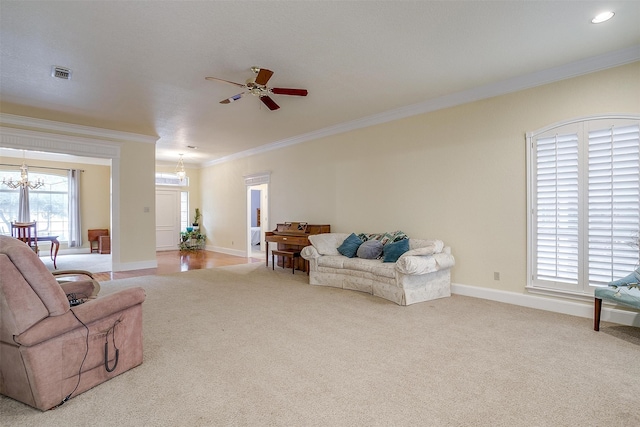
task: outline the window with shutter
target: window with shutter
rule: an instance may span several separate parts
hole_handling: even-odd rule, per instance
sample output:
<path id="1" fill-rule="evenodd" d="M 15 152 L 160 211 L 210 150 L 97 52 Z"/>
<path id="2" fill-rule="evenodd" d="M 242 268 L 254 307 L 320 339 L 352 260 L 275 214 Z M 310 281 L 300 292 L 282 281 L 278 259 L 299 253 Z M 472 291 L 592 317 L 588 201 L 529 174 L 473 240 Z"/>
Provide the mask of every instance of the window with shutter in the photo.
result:
<path id="1" fill-rule="evenodd" d="M 637 237 L 640 226 L 640 117 L 609 117 L 578 120 L 558 125 L 527 135 L 528 144 L 529 204 L 528 262 L 530 274 L 528 287 L 592 295 L 592 286 L 603 285 L 610 281 L 625 276 L 636 267 L 639 261 L 638 247 L 632 244 Z"/>
<path id="2" fill-rule="evenodd" d="M 612 126 L 607 129 L 594 130 L 588 133 L 588 271 L 589 283 L 594 284 L 605 284 L 615 278 L 623 277 L 633 270 L 638 261 L 638 250 L 631 245 L 630 238 L 637 234 L 640 221 L 640 159 L 639 128 L 635 126 Z"/>

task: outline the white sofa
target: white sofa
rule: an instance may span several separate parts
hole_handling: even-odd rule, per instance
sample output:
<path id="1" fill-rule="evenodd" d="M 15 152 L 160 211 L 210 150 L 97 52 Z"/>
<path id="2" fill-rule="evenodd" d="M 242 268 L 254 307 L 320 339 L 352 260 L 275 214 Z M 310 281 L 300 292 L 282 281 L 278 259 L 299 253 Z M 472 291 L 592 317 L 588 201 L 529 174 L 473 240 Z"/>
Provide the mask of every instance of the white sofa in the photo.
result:
<path id="1" fill-rule="evenodd" d="M 309 280 L 311 285 L 322 285 L 360 291 L 384 298 L 400 305 L 406 305 L 450 296 L 450 269 L 455 263 L 449 247 L 445 247 L 441 240 L 429 240 L 409 239 L 409 251 L 404 253 L 396 262 L 384 262 L 380 259 L 349 258 L 340 254 L 337 249 L 349 235 L 344 233 L 327 233 L 308 236 L 312 245 L 304 248 L 301 253 L 302 257 L 309 261 Z"/>

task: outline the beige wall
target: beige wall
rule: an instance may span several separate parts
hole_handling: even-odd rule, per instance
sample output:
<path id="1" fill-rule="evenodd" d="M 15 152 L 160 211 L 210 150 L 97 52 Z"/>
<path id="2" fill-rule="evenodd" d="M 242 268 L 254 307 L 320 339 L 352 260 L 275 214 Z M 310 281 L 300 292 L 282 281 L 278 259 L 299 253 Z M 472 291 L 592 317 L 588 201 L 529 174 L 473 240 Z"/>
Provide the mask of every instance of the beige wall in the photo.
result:
<path id="1" fill-rule="evenodd" d="M 110 178 L 111 170 L 110 166 L 87 164 L 30 159 L 27 163 L 30 168 L 34 166 L 84 170 L 81 176 L 80 197 L 80 206 L 82 222 L 82 229 L 83 247 L 88 249 L 89 245 L 87 239 L 87 230 L 97 228 L 110 228 L 111 217 L 110 196 Z M 24 159 L 2 156 L 0 163 L 21 164 Z M 66 171 L 46 169 L 31 169 L 35 171 L 56 175 L 66 175 Z M 66 248 L 66 243 L 62 243 L 61 249 Z M 61 240 L 67 238 L 60 236 Z"/>
<path id="2" fill-rule="evenodd" d="M 412 238 L 440 238 L 451 246 L 457 262 L 453 270 L 452 282 L 523 293 L 526 283 L 526 190 L 525 133 L 563 120 L 608 113 L 640 114 L 640 63 L 636 63 L 531 89 L 328 137 L 205 168 L 201 171 L 202 203 L 211 246 L 232 250 L 246 250 L 246 192 L 243 175 L 266 171 L 271 171 L 269 228 L 282 221 L 307 221 L 311 223 L 329 223 L 335 232 L 375 232 L 403 230 Z M 493 272 L 500 272 L 501 280 L 495 282 Z"/>
<path id="3" fill-rule="evenodd" d="M 127 142 L 121 146 L 119 165 L 119 184 L 114 184 L 119 186 L 119 230 L 120 260 L 113 260 L 114 268 L 123 269 L 143 268 L 144 263 L 156 264 L 155 241 L 156 237 L 155 216 L 155 144 Z"/>

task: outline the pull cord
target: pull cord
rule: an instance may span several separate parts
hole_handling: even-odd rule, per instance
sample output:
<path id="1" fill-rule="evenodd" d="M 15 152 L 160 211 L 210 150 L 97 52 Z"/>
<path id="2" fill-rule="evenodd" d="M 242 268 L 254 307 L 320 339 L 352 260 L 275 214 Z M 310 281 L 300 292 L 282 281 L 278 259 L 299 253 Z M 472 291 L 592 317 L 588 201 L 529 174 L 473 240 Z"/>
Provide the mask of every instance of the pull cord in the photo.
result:
<path id="1" fill-rule="evenodd" d="M 120 319 L 114 323 L 114 324 L 107 332 L 105 336 L 105 343 L 104 352 L 105 356 L 104 365 L 107 372 L 113 372 L 116 368 L 118 363 L 119 357 L 119 350 L 115 344 L 115 328 L 118 323 L 120 323 Z M 113 346 L 116 350 L 115 357 L 115 361 L 114 365 L 110 369 L 108 362 L 109 357 L 108 354 L 108 337 L 111 330 L 112 334 L 112 338 Z"/>

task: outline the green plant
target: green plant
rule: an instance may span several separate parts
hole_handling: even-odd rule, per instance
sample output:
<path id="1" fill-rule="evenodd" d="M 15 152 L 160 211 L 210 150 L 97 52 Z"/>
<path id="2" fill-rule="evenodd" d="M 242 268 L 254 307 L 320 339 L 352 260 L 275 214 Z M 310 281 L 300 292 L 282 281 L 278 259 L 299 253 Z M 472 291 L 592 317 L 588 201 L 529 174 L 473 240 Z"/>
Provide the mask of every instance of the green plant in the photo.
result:
<path id="1" fill-rule="evenodd" d="M 195 208 L 195 212 L 193 224 L 195 225 L 199 223 L 199 219 L 201 218 L 201 214 L 199 208 Z"/>
<path id="2" fill-rule="evenodd" d="M 179 249 L 182 251 L 189 250 L 193 250 L 204 249 L 205 244 L 206 240 L 206 235 L 202 233 L 198 230 L 189 231 L 181 232 L 180 235 Z"/>

